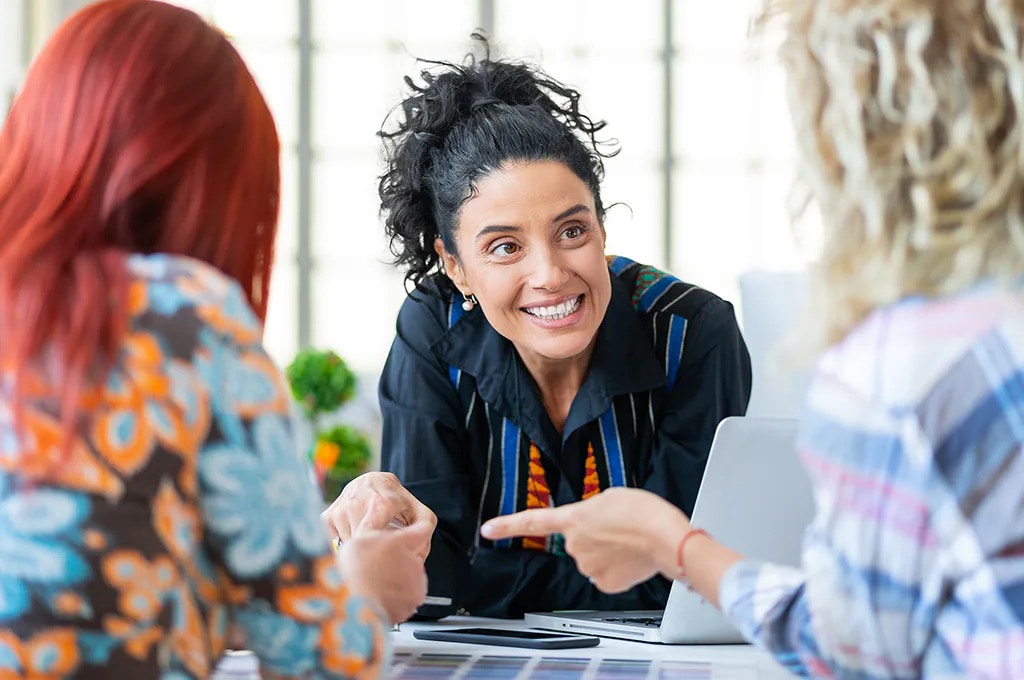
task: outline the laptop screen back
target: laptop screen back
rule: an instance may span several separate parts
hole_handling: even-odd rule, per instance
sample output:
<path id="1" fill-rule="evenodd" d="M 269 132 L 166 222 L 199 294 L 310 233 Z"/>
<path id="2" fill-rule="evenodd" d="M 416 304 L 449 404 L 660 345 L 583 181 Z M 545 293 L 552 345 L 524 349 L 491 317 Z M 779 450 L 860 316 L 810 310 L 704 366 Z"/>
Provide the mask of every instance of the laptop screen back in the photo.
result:
<path id="1" fill-rule="evenodd" d="M 743 418 L 735 417 L 723 420 L 717 429 L 691 520 L 693 526 L 703 528 L 718 541 L 747 557 L 793 566 L 799 566 L 803 532 L 814 516 L 813 494 L 809 479 L 796 451 L 797 421 L 789 419 Z M 673 585 L 661 628 L 663 642 L 737 642 L 741 640 L 734 627 L 712 606 L 678 582 Z"/>

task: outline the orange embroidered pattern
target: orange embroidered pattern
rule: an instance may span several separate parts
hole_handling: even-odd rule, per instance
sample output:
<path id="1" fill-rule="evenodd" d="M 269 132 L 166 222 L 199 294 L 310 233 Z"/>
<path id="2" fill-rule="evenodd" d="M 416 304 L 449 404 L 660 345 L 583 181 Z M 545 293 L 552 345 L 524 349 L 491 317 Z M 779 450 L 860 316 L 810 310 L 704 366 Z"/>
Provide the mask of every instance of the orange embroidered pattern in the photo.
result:
<path id="1" fill-rule="evenodd" d="M 585 464 L 585 472 L 583 494 L 583 499 L 585 500 L 601 492 L 592 443 L 588 442 L 587 453 Z"/>
<path id="2" fill-rule="evenodd" d="M 527 509 L 551 507 L 551 497 L 550 490 L 542 463 L 539 448 L 531 441 L 530 448 L 530 456 L 529 465 L 530 475 L 527 481 Z M 548 537 L 544 536 L 524 537 L 521 542 L 524 549 L 528 549 L 545 551 L 548 547 Z"/>
<path id="3" fill-rule="evenodd" d="M 539 449 L 536 445 L 531 442 L 529 466 L 530 473 L 527 483 L 527 490 L 526 509 L 552 507 L 551 493 L 543 466 Z M 589 498 L 601 492 L 600 485 L 592 443 L 588 442 L 583 491 L 583 499 Z M 551 551 L 552 547 L 560 544 L 560 536 L 556 537 L 553 544 L 552 537 L 542 536 L 535 536 L 522 538 L 522 547 L 526 549 L 544 551 Z"/>

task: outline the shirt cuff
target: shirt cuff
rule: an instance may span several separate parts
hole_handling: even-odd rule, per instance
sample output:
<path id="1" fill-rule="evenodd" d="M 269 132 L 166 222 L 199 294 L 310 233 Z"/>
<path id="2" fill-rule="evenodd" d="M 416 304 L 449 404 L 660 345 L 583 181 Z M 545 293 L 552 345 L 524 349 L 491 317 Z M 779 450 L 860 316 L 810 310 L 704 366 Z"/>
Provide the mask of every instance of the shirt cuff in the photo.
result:
<path id="1" fill-rule="evenodd" d="M 393 629 L 389 618 L 382 605 L 372 598 L 362 596 L 352 595 L 351 597 L 367 607 L 377 619 L 376 625 L 377 631 L 375 637 L 375 661 L 379 662 L 382 676 L 390 668 L 393 660 L 393 652 L 390 633 Z"/>
<path id="2" fill-rule="evenodd" d="M 781 601 L 790 599 L 793 593 L 805 583 L 805 575 L 801 570 L 754 560 L 743 560 L 732 565 L 726 572 L 719 586 L 719 603 L 723 612 L 749 641 L 765 648 L 767 641 L 762 638 L 766 625 Z"/>

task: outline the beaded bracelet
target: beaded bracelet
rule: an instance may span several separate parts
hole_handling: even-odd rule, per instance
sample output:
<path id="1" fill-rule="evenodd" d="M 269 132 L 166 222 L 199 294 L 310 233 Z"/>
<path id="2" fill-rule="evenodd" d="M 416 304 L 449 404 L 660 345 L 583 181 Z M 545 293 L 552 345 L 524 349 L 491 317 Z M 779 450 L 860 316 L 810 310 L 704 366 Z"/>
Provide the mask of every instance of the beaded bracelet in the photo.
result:
<path id="1" fill-rule="evenodd" d="M 678 579 L 682 580 L 686 580 L 685 570 L 683 560 L 683 554 L 684 548 L 689 539 L 698 535 L 702 535 L 710 539 L 711 537 L 705 530 L 691 527 L 684 535 L 679 542 L 677 549 L 677 557 Z"/>

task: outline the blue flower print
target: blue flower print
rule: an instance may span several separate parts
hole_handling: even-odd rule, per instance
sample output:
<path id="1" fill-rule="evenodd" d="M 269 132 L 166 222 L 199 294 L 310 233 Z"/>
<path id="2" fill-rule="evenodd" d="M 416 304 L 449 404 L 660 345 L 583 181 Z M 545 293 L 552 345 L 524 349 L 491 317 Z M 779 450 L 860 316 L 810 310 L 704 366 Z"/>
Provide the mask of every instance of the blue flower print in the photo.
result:
<path id="1" fill-rule="evenodd" d="M 80 524 L 88 516 L 89 508 L 86 498 L 79 494 L 53 489 L 39 488 L 27 490 L 14 490 L 10 477 L 0 472 L 0 554 L 3 558 L 0 562 L 0 621 L 20 616 L 30 607 L 30 593 L 36 588 L 51 590 L 80 584 L 90 576 L 88 565 L 74 549 L 81 536 Z"/>
<path id="2" fill-rule="evenodd" d="M 310 489 L 302 462 L 295 453 L 292 437 L 284 417 L 268 413 L 255 419 L 252 426 L 252 438 L 255 451 L 228 443 L 209 446 L 200 453 L 199 470 L 201 482 L 206 486 L 203 507 L 204 519 L 210 530 L 226 539 L 225 562 L 229 570 L 240 577 L 249 578 L 266 574 L 282 562 L 294 556 L 291 551 L 295 549 L 306 555 L 318 555 L 325 551 L 327 544 L 326 534 L 320 525 L 318 500 Z"/>
<path id="3" fill-rule="evenodd" d="M 29 608 L 29 595 L 27 587 L 19 580 L 7 576 L 0 572 L 0 621 L 18 616 Z"/>
<path id="4" fill-rule="evenodd" d="M 150 309 L 160 315 L 172 316 L 181 308 L 194 304 L 194 300 L 174 282 L 173 277 L 178 264 L 175 258 L 159 254 L 155 255 L 134 255 L 128 258 L 128 269 L 146 283 L 146 293 Z"/>
<path id="5" fill-rule="evenodd" d="M 237 351 L 229 347 L 208 328 L 204 328 L 200 333 L 200 352 L 197 352 L 194 363 L 201 380 L 213 390 L 215 398 L 211 399 L 211 407 L 217 425 L 227 442 L 235 446 L 243 447 L 247 445 L 245 430 L 241 418 L 231 407 L 230 401 L 226 398 L 221 398 L 220 394 L 226 391 L 233 377 L 241 372 Z"/>
<path id="6" fill-rule="evenodd" d="M 244 631 L 249 648 L 259 657 L 261 664 L 269 670 L 287 676 L 299 676 L 314 670 L 314 665 L 318 657 L 317 648 L 320 637 L 320 629 L 314 625 L 304 625 L 277 613 L 264 601 L 258 601 L 237 612 L 237 620 Z"/>
<path id="7" fill-rule="evenodd" d="M 214 393 L 211 405 L 216 422 L 227 441 L 237 446 L 247 446 L 247 437 L 239 414 L 266 411 L 285 412 L 289 402 L 279 373 L 271 361 L 261 352 L 242 353 L 208 328 L 204 328 L 200 334 L 201 351 L 197 353 L 194 363 L 201 380 L 211 387 Z"/>
<path id="8" fill-rule="evenodd" d="M 357 598 L 349 598 L 345 605 L 345 619 L 334 624 L 343 627 L 344 633 L 334 639 L 345 640 L 345 653 L 369 658 L 374 648 L 374 630 L 371 626 L 365 625 L 367 603 Z"/>
<path id="9" fill-rule="evenodd" d="M 192 676 L 177 670 L 167 671 L 160 676 L 160 680 L 193 680 Z"/>
<path id="10" fill-rule="evenodd" d="M 150 308 L 159 315 L 172 316 L 181 308 L 193 304 L 192 300 L 182 292 L 180 288 L 170 281 L 153 281 L 146 285 Z"/>
<path id="11" fill-rule="evenodd" d="M 121 643 L 118 638 L 103 632 L 86 630 L 79 630 L 77 634 L 79 654 L 84 662 L 91 665 L 105 665 L 109 662 L 112 651 Z"/>
<path id="12" fill-rule="evenodd" d="M 229 320 L 237 324 L 242 328 L 255 329 L 261 328 L 262 324 L 258 319 L 239 285 L 216 270 L 207 269 L 193 270 L 192 275 L 201 286 L 205 294 L 199 296 L 198 304 L 203 304 L 216 306 L 220 314 L 225 320 Z"/>
<path id="13" fill-rule="evenodd" d="M 22 669 L 20 656 L 18 650 L 0 640 L 0 671 L 9 671 L 20 672 Z"/>

